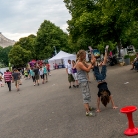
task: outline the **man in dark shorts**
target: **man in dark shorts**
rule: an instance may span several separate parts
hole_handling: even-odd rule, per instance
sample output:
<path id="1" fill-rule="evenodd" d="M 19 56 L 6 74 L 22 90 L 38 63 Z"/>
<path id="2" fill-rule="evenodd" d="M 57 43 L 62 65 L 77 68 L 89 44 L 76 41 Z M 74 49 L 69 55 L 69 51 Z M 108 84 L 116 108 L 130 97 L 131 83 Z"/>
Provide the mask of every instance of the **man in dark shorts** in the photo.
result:
<path id="1" fill-rule="evenodd" d="M 12 82 L 15 82 L 15 85 L 18 92 L 19 90 L 20 78 L 20 74 L 17 69 L 14 69 L 14 71 L 12 75 Z"/>
<path id="2" fill-rule="evenodd" d="M 75 89 L 76 85 L 75 87 L 75 81 L 72 75 L 72 69 L 71 60 L 68 60 L 68 63 L 66 67 L 66 71 L 68 75 L 68 79 L 69 83 L 70 84 L 69 89 L 71 88 L 71 82 L 73 82 L 73 86 Z"/>
<path id="3" fill-rule="evenodd" d="M 33 71 L 35 74 L 34 79 L 35 77 L 35 83 L 37 83 L 38 87 L 39 85 L 39 67 L 35 65 Z M 35 84 L 33 85 L 35 86 Z"/>

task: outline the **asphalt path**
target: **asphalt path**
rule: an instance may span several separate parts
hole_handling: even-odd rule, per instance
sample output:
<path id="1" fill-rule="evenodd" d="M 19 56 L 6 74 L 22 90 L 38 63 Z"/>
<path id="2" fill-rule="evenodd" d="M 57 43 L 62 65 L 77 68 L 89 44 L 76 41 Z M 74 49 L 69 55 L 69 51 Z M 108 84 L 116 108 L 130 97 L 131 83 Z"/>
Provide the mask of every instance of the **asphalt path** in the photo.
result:
<path id="1" fill-rule="evenodd" d="M 33 86 L 33 83 L 31 79 L 26 80 L 22 79 L 23 85 L 20 86 L 20 90 L 18 93 L 16 90 L 14 84 L 12 84 L 12 90 L 10 93 L 6 85 L 0 88 L 0 138 L 124 138 L 128 137 L 123 134 L 124 130 L 128 127 L 127 119 L 125 114 L 120 113 L 120 108 L 129 105 L 134 105 L 138 106 L 138 72 L 134 71 L 130 71 L 131 66 L 115 66 L 111 67 L 108 67 L 107 78 L 108 86 L 113 96 L 115 103 L 119 108 L 115 110 L 113 110 L 110 103 L 106 108 L 102 105 L 100 106 L 102 111 L 101 113 L 97 113 L 95 117 L 85 117 L 85 111 L 83 105 L 81 92 L 79 88 L 68 88 L 69 85 L 67 79 L 67 75 L 64 69 L 55 70 L 51 72 L 52 76 L 48 76 L 49 82 L 45 84 L 41 84 L 38 86 Z M 92 73 L 90 71 L 90 78 L 92 82 L 88 85 L 90 85 L 92 99 L 91 106 L 96 107 L 97 92 L 98 90 L 96 81 L 95 81 Z M 138 127 L 138 111 L 133 113 L 134 124 Z M 138 135 L 133 137 L 134 138 L 138 138 Z"/>

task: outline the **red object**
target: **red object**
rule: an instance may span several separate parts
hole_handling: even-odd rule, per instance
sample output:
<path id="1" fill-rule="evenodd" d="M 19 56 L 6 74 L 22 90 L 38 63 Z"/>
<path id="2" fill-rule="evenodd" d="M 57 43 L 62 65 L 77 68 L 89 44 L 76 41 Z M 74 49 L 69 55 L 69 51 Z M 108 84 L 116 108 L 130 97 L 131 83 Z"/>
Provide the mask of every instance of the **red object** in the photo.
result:
<path id="1" fill-rule="evenodd" d="M 120 111 L 121 113 L 125 113 L 127 115 L 128 121 L 128 130 L 127 128 L 124 132 L 124 134 L 129 136 L 138 135 L 138 128 L 135 127 L 133 121 L 132 113 L 137 110 L 137 107 L 135 106 L 125 106 L 127 107 L 123 107 Z"/>

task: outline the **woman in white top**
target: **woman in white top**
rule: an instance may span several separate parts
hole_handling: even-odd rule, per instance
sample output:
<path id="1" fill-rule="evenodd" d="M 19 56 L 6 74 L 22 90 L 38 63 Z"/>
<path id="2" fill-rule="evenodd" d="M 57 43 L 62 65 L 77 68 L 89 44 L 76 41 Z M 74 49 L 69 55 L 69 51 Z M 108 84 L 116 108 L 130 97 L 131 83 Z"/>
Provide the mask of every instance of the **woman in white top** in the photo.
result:
<path id="1" fill-rule="evenodd" d="M 42 84 L 44 84 L 44 69 L 43 71 L 42 67 L 40 67 L 39 72 L 40 76 L 42 80 Z"/>

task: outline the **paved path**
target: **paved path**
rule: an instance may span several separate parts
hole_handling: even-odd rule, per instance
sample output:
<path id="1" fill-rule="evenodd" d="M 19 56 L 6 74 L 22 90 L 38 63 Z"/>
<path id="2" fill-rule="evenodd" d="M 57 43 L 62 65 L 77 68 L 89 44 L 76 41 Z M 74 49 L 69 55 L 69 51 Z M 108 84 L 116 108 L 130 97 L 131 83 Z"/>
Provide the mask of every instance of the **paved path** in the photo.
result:
<path id="1" fill-rule="evenodd" d="M 97 114 L 96 117 L 86 117 L 82 102 L 82 96 L 79 88 L 68 89 L 67 76 L 64 68 L 63 69 L 52 71 L 52 76 L 49 76 L 49 82 L 46 84 L 42 84 L 39 86 L 33 86 L 32 80 L 23 80 L 23 84 L 20 92 L 16 92 L 14 85 L 12 83 L 12 91 L 9 93 L 7 87 L 0 88 L 0 138 L 125 138 L 128 136 L 124 136 L 123 132 L 127 127 L 127 119 L 125 115 L 120 113 L 119 111 L 121 107 L 128 105 L 134 105 L 138 106 L 138 73 L 135 71 L 130 71 L 131 66 L 125 66 L 123 67 L 117 66 L 113 67 L 108 67 L 107 80 L 109 87 L 110 91 L 111 91 L 116 104 L 120 108 L 115 110 L 111 109 L 110 103 L 106 109 L 101 105 L 102 112 Z M 92 98 L 91 106 L 96 107 L 97 90 L 97 83 L 94 81 L 92 73 L 90 73 L 90 77 L 92 81 L 90 85 Z M 138 125 L 138 110 L 134 114 L 135 125 Z M 128 84 L 124 84 L 125 82 L 129 82 Z M 132 137 L 137 138 L 138 136 Z"/>

